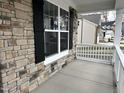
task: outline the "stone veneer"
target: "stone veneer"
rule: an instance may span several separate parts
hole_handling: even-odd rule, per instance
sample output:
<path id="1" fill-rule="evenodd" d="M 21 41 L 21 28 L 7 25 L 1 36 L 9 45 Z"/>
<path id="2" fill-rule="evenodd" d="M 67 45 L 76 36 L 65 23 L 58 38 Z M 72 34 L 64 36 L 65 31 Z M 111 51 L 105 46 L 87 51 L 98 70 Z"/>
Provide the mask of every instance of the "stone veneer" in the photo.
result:
<path id="1" fill-rule="evenodd" d="M 70 50 L 70 54 L 58 60 L 52 64 L 45 66 L 43 62 L 39 63 L 40 64 L 35 64 L 34 53 L 34 38 L 32 16 L 32 4 L 31 0 L 0 0 L 0 93 L 27 93 L 31 91 L 37 87 L 42 83 L 45 81 L 56 72 L 62 69 L 65 65 L 74 60 L 75 56 L 76 36 L 77 35 L 76 28 L 77 24 L 76 26 L 77 21 L 75 21 L 75 25 L 74 30 L 75 28 L 74 37 L 74 45 L 72 50 Z"/>

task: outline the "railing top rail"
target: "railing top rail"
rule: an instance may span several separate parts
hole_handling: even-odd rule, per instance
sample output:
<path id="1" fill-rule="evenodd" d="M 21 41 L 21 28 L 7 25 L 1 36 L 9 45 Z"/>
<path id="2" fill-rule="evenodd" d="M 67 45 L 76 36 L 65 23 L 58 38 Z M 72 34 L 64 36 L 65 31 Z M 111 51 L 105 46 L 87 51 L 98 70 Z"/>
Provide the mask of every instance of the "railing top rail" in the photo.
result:
<path id="1" fill-rule="evenodd" d="M 77 44 L 77 46 L 92 46 L 105 47 L 114 47 L 114 45 L 109 45 L 97 44 Z"/>
<path id="2" fill-rule="evenodd" d="M 119 46 L 115 46 L 117 52 L 120 59 L 121 63 L 123 67 L 124 70 L 124 54 L 120 47 Z"/>

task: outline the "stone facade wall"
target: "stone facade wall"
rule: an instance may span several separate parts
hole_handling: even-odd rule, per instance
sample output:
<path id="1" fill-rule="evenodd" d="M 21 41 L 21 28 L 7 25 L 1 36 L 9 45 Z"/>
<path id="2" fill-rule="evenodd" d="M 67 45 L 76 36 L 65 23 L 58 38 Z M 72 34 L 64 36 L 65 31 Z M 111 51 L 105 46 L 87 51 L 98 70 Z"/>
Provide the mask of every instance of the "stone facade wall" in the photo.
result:
<path id="1" fill-rule="evenodd" d="M 0 0 L 0 93 L 27 93 L 31 91 L 37 87 L 45 81 L 56 72 L 60 70 L 67 64 L 73 61 L 75 57 L 75 45 L 77 40 L 76 37 L 77 33 L 75 30 L 74 35 L 74 45 L 72 50 L 70 50 L 70 54 L 58 60 L 52 64 L 45 66 L 43 62 L 39 63 L 40 64 L 35 64 L 34 45 L 34 37 L 33 28 L 32 9 L 32 0 Z M 76 30 L 77 28 L 75 27 L 74 29 Z M 75 24 L 77 23 L 75 20 Z"/>

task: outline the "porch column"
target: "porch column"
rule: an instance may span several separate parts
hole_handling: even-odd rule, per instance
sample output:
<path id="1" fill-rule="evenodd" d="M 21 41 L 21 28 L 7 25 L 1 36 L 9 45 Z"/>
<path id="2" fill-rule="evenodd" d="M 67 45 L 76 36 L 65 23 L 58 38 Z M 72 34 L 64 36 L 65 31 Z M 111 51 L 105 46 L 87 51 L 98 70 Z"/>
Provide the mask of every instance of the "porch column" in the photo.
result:
<path id="1" fill-rule="evenodd" d="M 121 36 L 122 34 L 122 25 L 123 17 L 123 13 L 124 9 L 118 9 L 116 12 L 116 20 L 115 33 L 114 44 L 115 46 L 119 46 L 120 47 Z"/>
<path id="2" fill-rule="evenodd" d="M 116 19 L 115 32 L 114 42 L 114 46 L 116 46 L 120 47 L 120 44 L 122 32 L 122 28 L 123 14 L 123 9 L 119 9 L 117 10 L 116 11 Z M 118 59 L 116 49 L 114 52 L 114 55 L 112 63 L 114 66 L 115 62 L 119 61 L 118 60 L 117 57 Z"/>

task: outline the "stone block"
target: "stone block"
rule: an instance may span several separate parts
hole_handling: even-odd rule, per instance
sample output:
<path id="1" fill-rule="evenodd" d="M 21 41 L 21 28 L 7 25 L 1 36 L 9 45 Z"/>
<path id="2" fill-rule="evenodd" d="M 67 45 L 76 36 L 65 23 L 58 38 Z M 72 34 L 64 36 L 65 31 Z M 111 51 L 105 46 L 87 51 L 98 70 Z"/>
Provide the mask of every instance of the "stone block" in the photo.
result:
<path id="1" fill-rule="evenodd" d="M 19 56 L 18 51 L 13 51 L 13 56 L 14 58 L 18 56 Z"/>
<path id="2" fill-rule="evenodd" d="M 30 37 L 34 36 L 34 32 L 32 31 L 26 31 L 26 36 Z"/>
<path id="3" fill-rule="evenodd" d="M 30 92 L 36 88 L 38 87 L 38 85 L 37 81 L 35 82 L 31 84 L 30 84 L 29 88 L 29 92 Z"/>
<path id="4" fill-rule="evenodd" d="M 46 68 L 44 68 L 44 64 L 37 64 L 37 67 L 38 71 L 42 71 Z"/>
<path id="5" fill-rule="evenodd" d="M 29 82 L 26 82 L 21 85 L 21 90 L 25 90 L 26 88 L 29 89 Z"/>
<path id="6" fill-rule="evenodd" d="M 22 51 L 24 49 L 28 49 L 28 45 L 22 45 L 21 47 Z"/>
<path id="7" fill-rule="evenodd" d="M 0 89 L 0 93 L 9 93 L 8 90 L 4 89 Z"/>
<path id="8" fill-rule="evenodd" d="M 8 84 L 8 89 L 12 89 L 12 88 L 16 87 L 16 82 L 11 82 L 13 83 Z"/>
<path id="9" fill-rule="evenodd" d="M 2 40 L 0 40 L 0 48 L 3 48 L 4 46 L 4 41 Z"/>
<path id="10" fill-rule="evenodd" d="M 14 61 L 20 60 L 25 58 L 25 56 L 18 56 L 14 58 L 16 60 Z"/>
<path id="11" fill-rule="evenodd" d="M 10 11 L 14 11 L 15 10 L 14 6 L 8 3 L 3 3 L 3 8 L 10 10 Z"/>
<path id="12" fill-rule="evenodd" d="M 3 36 L 3 31 L 0 31 L 0 36 Z"/>
<path id="13" fill-rule="evenodd" d="M 24 83 L 29 81 L 29 78 L 27 77 L 26 77 L 19 79 L 17 82 L 17 84 L 18 86 Z"/>
<path id="14" fill-rule="evenodd" d="M 19 50 L 18 52 L 19 56 L 26 55 L 27 54 L 27 50 Z"/>
<path id="15" fill-rule="evenodd" d="M 30 66 L 30 73 L 33 73 L 37 71 L 37 67 L 36 67 L 35 63 L 32 63 Z"/>
<path id="16" fill-rule="evenodd" d="M 13 56 L 12 51 L 6 51 L 6 58 L 9 59 L 13 58 Z"/>
<path id="17" fill-rule="evenodd" d="M 8 40 L 4 40 L 4 46 L 5 48 L 9 47 L 8 42 Z M 9 37 L 9 39 L 10 39 L 10 38 Z"/>
<path id="18" fill-rule="evenodd" d="M 20 68 L 18 68 L 14 71 L 18 73 L 21 71 L 22 71 L 26 68 L 22 67 Z M 19 76 L 21 74 L 17 75 Z"/>
<path id="19" fill-rule="evenodd" d="M 14 46 L 14 50 L 20 50 L 20 46 Z"/>
<path id="20" fill-rule="evenodd" d="M 16 61 L 16 64 L 17 68 L 22 67 L 27 65 L 28 61 L 28 59 L 24 58 L 26 59 L 23 59 Z"/>
<path id="21" fill-rule="evenodd" d="M 30 58 L 32 57 L 29 58 L 29 63 L 34 63 L 35 62 L 35 58 L 34 57 Z"/>
<path id="22" fill-rule="evenodd" d="M 17 44 L 16 43 L 16 39 L 9 39 L 8 41 L 7 39 L 8 46 L 16 46 Z"/>
<path id="23" fill-rule="evenodd" d="M 2 36 L 4 35 L 0 36 L 0 39 L 9 39 L 13 37 L 11 36 Z"/>
<path id="24" fill-rule="evenodd" d="M 37 67 L 31 67 L 30 69 L 30 73 L 33 73 L 37 71 Z"/>
<path id="25" fill-rule="evenodd" d="M 26 69 L 24 70 L 19 71 L 19 77 L 22 77 L 20 78 L 27 76 L 27 70 Z"/>
<path id="26" fill-rule="evenodd" d="M 2 76 L 0 77 L 5 77 L 6 75 L 6 73 L 4 73 L 0 75 Z"/>
<path id="27" fill-rule="evenodd" d="M 2 83 L 5 83 L 10 81 L 16 78 L 16 73 L 13 73 L 3 78 L 2 79 Z"/>
<path id="28" fill-rule="evenodd" d="M 32 0 L 23 0 L 31 4 Z"/>
<path id="29" fill-rule="evenodd" d="M 46 71 L 43 72 L 43 77 L 41 77 L 45 80 L 47 80 L 49 77 L 49 73 Z"/>
<path id="30" fill-rule="evenodd" d="M 2 24 L 3 20 L 1 18 L 0 20 L 0 24 Z"/>
<path id="31" fill-rule="evenodd" d="M 8 69 L 8 64 L 6 63 L 2 63 L 4 64 L 0 63 L 0 68 L 1 72 L 4 70 Z"/>
<path id="32" fill-rule="evenodd" d="M 32 8 L 26 5 L 16 2 L 15 3 L 15 8 L 23 11 L 30 12 L 32 11 Z"/>
<path id="33" fill-rule="evenodd" d="M 13 27 L 19 27 L 17 28 L 21 27 L 24 27 L 24 23 L 16 21 L 12 21 L 11 24 Z"/>
<path id="34" fill-rule="evenodd" d="M 20 10 L 16 10 L 16 18 L 20 18 L 26 20 L 31 20 L 32 19 L 28 14 L 28 13 Z"/>
<path id="35" fill-rule="evenodd" d="M 21 93 L 29 93 L 29 88 L 26 88 L 22 90 Z"/>
<path id="36" fill-rule="evenodd" d="M 13 33 L 9 31 L 5 31 L 4 34 L 6 36 L 11 36 L 12 34 Z"/>
<path id="37" fill-rule="evenodd" d="M 6 83 L 3 84 L 2 83 L 0 84 L 0 89 L 4 88 L 3 89 L 7 89 L 8 88 L 8 84 Z M 2 84 L 2 85 L 1 85 Z M 0 93 L 1 93 L 1 92 Z"/>
<path id="38" fill-rule="evenodd" d="M 34 48 L 30 48 L 29 50 L 28 48 L 28 54 L 33 54 L 34 52 Z"/>
<path id="39" fill-rule="evenodd" d="M 17 40 L 17 45 L 27 45 L 27 40 L 21 39 L 22 40 Z"/>
<path id="40" fill-rule="evenodd" d="M 13 35 L 18 36 L 23 36 L 24 32 L 23 33 L 23 28 L 13 28 Z"/>
<path id="41" fill-rule="evenodd" d="M 39 73 L 38 72 L 34 72 L 36 73 L 30 74 L 30 77 L 29 82 L 32 83 L 38 80 L 36 79 L 39 77 Z"/>
<path id="42" fill-rule="evenodd" d="M 16 78 L 8 82 L 8 84 L 10 84 L 14 82 L 16 82 L 21 78 L 17 77 L 19 78 Z"/>
<path id="43" fill-rule="evenodd" d="M 11 70 L 6 73 L 8 75 L 9 75 L 15 72 L 14 70 Z"/>
<path id="44" fill-rule="evenodd" d="M 33 45 L 28 45 L 28 48 L 34 48 L 35 47 L 34 43 Z"/>
<path id="45" fill-rule="evenodd" d="M 0 52 L 0 60 L 5 60 L 6 59 L 5 52 Z"/>
<path id="46" fill-rule="evenodd" d="M 21 93 L 20 90 L 18 90 L 14 93 Z"/>
<path id="47" fill-rule="evenodd" d="M 28 44 L 34 44 L 34 39 L 30 39 L 29 41 L 28 39 Z"/>
<path id="48" fill-rule="evenodd" d="M 11 18 L 15 18 L 15 13 L 16 12 L 7 14 L 7 16 L 9 16 Z M 12 24 L 12 20 L 11 23 L 12 27 L 13 25 Z"/>
<path id="49" fill-rule="evenodd" d="M 9 93 L 15 93 L 17 90 L 17 86 L 9 90 Z"/>
<path id="50" fill-rule="evenodd" d="M 10 12 L 10 10 L 3 8 L 0 7 L 1 12 L 11 13 Z M 3 1 L 4 0 L 2 0 L 2 1 Z"/>

